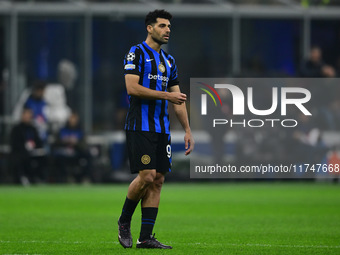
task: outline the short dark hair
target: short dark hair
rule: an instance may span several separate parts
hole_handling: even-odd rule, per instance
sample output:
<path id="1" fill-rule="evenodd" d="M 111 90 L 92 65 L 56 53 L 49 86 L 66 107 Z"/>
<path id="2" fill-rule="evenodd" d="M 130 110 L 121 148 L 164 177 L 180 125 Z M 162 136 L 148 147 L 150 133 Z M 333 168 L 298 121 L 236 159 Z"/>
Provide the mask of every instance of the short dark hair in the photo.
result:
<path id="1" fill-rule="evenodd" d="M 312 50 L 316 49 L 321 50 L 321 49 L 319 45 L 313 44 L 310 48 L 310 50 Z"/>
<path id="2" fill-rule="evenodd" d="M 166 19 L 171 20 L 172 16 L 171 14 L 163 9 L 161 10 L 156 9 L 156 10 L 153 11 L 148 13 L 145 19 L 145 26 L 151 25 L 157 22 L 157 18 L 162 18 Z"/>
<path id="3" fill-rule="evenodd" d="M 44 90 L 46 87 L 47 83 L 45 81 L 41 80 L 37 80 L 35 81 L 34 82 L 32 88 L 33 91 Z"/>

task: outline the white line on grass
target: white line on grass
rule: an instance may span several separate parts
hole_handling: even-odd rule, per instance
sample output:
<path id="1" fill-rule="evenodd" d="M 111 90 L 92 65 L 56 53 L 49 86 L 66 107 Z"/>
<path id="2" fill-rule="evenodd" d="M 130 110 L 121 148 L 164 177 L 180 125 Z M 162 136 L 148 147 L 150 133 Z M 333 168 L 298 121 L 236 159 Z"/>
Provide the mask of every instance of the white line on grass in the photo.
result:
<path id="1" fill-rule="evenodd" d="M 198 245 L 209 246 L 213 245 L 214 246 L 238 246 L 243 247 L 248 246 L 269 247 L 295 248 L 320 248 L 335 249 L 339 249 L 340 245 L 335 245 L 337 246 L 331 245 L 297 245 L 291 244 L 287 245 L 283 244 L 258 244 L 248 243 L 244 244 L 226 243 L 179 243 L 169 242 L 170 244 L 175 245 L 192 245 L 196 246 Z M 82 244 L 93 243 L 95 242 L 77 241 L 53 241 L 33 240 L 29 240 L 25 241 L 25 240 L 20 241 L 0 240 L 0 243 L 45 243 L 66 244 Z M 103 241 L 101 242 L 97 242 L 95 243 L 104 244 L 118 244 L 120 243 L 116 241 L 108 242 Z"/>

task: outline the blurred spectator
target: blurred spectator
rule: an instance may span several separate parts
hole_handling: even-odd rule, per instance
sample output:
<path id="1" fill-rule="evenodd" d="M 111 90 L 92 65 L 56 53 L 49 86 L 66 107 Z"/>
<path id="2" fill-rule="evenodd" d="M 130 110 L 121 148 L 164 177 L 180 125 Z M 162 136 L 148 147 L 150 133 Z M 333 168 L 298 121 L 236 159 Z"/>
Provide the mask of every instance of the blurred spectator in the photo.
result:
<path id="1" fill-rule="evenodd" d="M 40 137 L 44 144 L 45 145 L 47 145 L 48 131 L 48 110 L 46 101 L 43 99 L 44 93 L 46 87 L 46 83 L 42 81 L 38 81 L 34 83 L 31 94 L 28 98 L 24 105 L 24 108 L 32 110 L 33 116 L 33 124 L 37 129 Z"/>
<path id="2" fill-rule="evenodd" d="M 70 114 L 70 109 L 66 103 L 66 95 L 64 86 L 58 83 L 47 84 L 44 86 L 42 81 L 37 81 L 33 86 L 33 88 L 27 88 L 23 90 L 19 99 L 14 108 L 12 117 L 15 122 L 19 122 L 21 114 L 23 108 L 27 107 L 33 110 L 32 105 L 35 105 L 34 108 L 42 108 L 42 114 L 43 118 L 46 122 L 46 125 L 43 129 L 47 128 L 49 132 L 50 131 L 56 132 L 63 126 L 64 126 Z M 37 125 L 42 126 L 41 119 L 42 118 L 38 118 Z M 34 92 L 37 87 L 38 92 Z M 40 94 L 44 94 L 43 95 L 42 99 Z M 32 98 L 39 98 L 32 100 Z M 42 133 L 46 132 L 46 131 L 42 131 Z M 38 87 L 42 87 L 41 89 Z"/>
<path id="3" fill-rule="evenodd" d="M 48 84 L 44 92 L 44 100 L 47 102 L 48 106 L 48 121 L 50 129 L 55 133 L 56 132 L 62 127 L 64 126 L 71 112 L 71 111 L 66 102 L 66 95 L 64 86 L 60 84 L 56 83 L 51 83 L 53 84 Z"/>
<path id="4" fill-rule="evenodd" d="M 307 60 L 302 63 L 300 72 L 302 77 L 335 77 L 336 73 L 334 68 L 331 66 L 324 63 L 322 59 L 322 52 L 319 46 L 313 46 L 310 51 L 310 55 L 308 60 Z"/>
<path id="5" fill-rule="evenodd" d="M 78 76 L 77 68 L 76 68 L 75 64 L 71 61 L 66 59 L 62 59 L 58 64 L 58 68 L 57 73 L 58 71 L 58 82 L 62 85 L 63 85 L 64 89 L 63 93 L 65 93 L 65 89 L 66 91 L 67 102 L 73 109 L 76 105 L 75 106 L 76 98 L 76 94 L 72 93 L 72 91 L 75 87 Z"/>
<path id="6" fill-rule="evenodd" d="M 89 181 L 92 176 L 91 170 L 92 166 L 92 158 L 87 146 L 84 133 L 79 124 L 79 117 L 77 113 L 73 112 L 70 116 L 65 127 L 60 129 L 55 147 L 54 153 L 56 157 L 57 174 L 57 180 L 60 182 L 66 182 L 68 177 L 73 177 L 78 182 L 85 181 L 83 182 Z"/>
<path id="7" fill-rule="evenodd" d="M 299 125 L 292 130 L 291 137 L 287 141 L 289 146 L 287 151 L 291 153 L 290 154 L 292 161 L 296 163 L 316 163 L 320 162 L 327 151 L 328 150 L 322 142 L 321 139 L 321 134 L 320 130 L 316 128 L 311 117 L 307 116 L 302 113 L 298 113 L 298 119 Z"/>
<path id="8" fill-rule="evenodd" d="M 74 63 L 69 60 L 65 59 L 62 59 L 58 64 L 58 80 L 67 90 L 71 90 L 74 88 L 78 75 L 76 67 Z"/>
<path id="9" fill-rule="evenodd" d="M 22 113 L 21 120 L 19 124 L 15 125 L 11 131 L 10 139 L 11 151 L 11 160 L 13 167 L 16 181 L 20 181 L 23 185 L 28 185 L 32 182 L 37 182 L 44 181 L 46 176 L 45 170 L 46 162 L 46 157 L 45 159 L 46 152 L 43 148 L 43 143 L 39 136 L 36 128 L 32 124 L 33 114 L 30 109 L 24 109 Z"/>

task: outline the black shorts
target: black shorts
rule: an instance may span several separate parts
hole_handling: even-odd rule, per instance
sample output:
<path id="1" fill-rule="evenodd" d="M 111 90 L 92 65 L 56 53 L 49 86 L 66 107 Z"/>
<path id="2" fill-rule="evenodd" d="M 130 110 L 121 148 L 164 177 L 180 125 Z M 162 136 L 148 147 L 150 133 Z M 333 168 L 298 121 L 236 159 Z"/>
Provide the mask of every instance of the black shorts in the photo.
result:
<path id="1" fill-rule="evenodd" d="M 151 169 L 156 169 L 156 171 L 162 173 L 171 172 L 171 139 L 170 134 L 150 132 L 140 131 L 126 131 L 126 138 L 129 158 L 131 173 L 137 173 L 142 170 Z"/>

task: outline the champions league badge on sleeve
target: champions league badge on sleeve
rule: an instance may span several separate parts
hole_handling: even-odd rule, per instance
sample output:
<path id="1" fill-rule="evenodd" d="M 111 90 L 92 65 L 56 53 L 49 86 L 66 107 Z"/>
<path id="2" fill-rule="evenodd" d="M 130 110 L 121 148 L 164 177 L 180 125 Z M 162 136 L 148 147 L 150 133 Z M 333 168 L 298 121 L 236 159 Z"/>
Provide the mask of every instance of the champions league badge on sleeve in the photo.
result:
<path id="1" fill-rule="evenodd" d="M 135 58 L 135 53 L 133 52 L 129 52 L 127 55 L 126 59 L 128 60 L 126 61 L 133 61 Z"/>

